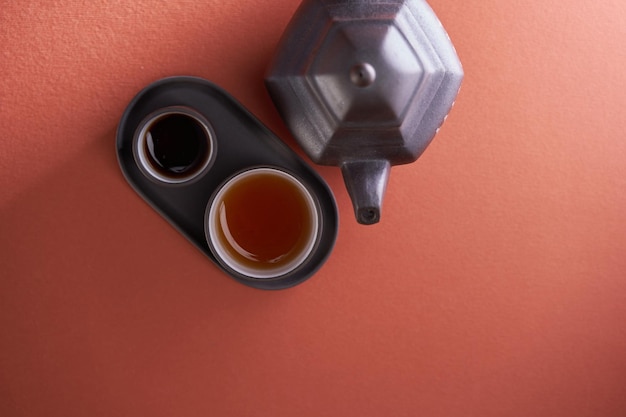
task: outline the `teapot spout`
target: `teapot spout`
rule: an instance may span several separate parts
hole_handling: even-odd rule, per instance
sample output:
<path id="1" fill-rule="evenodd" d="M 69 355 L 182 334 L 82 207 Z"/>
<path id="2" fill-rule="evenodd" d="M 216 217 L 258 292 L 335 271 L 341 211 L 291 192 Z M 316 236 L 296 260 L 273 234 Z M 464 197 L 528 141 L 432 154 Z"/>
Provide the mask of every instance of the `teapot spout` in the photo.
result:
<path id="1" fill-rule="evenodd" d="M 371 225 L 379 222 L 381 216 L 382 204 L 390 172 L 390 161 L 381 159 L 379 160 L 368 160 L 344 161 L 341 165 L 342 174 L 350 197 L 352 201 L 356 219 L 360 224 Z"/>

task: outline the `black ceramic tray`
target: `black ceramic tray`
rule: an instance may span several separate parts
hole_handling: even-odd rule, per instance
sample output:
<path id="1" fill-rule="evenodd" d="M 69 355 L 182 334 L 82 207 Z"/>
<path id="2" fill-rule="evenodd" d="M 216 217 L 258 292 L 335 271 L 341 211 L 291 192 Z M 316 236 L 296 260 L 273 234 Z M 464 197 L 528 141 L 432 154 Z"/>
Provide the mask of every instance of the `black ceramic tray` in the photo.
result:
<path id="1" fill-rule="evenodd" d="M 122 116 L 117 132 L 116 147 L 120 166 L 127 180 L 140 196 L 185 236 L 222 270 L 240 282 L 256 288 L 267 289 L 279 289 L 291 287 L 305 280 L 315 273 L 328 257 L 334 245 L 338 226 L 337 208 L 332 192 L 316 172 L 241 105 L 222 89 L 203 79 L 192 77 L 171 77 L 153 83 L 138 94 L 131 102 Z M 256 279 L 241 275 L 220 263 L 211 250 L 205 236 L 205 210 L 212 195 L 225 180 L 240 171 L 254 166 L 273 166 L 293 173 L 303 182 L 317 200 L 321 215 L 320 237 L 307 262 L 297 269 L 277 278 Z M 207 120 L 213 129 L 216 143 L 216 156 L 212 166 L 201 178 L 187 184 L 174 186 L 149 179 L 139 168 L 133 155 L 133 141 L 137 129 L 145 118 L 156 111 L 172 106 L 179 106 L 193 109 Z"/>

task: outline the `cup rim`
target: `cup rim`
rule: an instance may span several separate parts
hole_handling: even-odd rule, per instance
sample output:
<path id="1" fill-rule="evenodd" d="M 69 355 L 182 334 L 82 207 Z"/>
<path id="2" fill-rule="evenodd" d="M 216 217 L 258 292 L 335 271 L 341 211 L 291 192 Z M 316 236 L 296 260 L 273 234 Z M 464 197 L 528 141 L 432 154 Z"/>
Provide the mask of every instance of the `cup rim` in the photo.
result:
<path id="1" fill-rule="evenodd" d="M 232 175 L 220 184 L 208 202 L 205 214 L 205 236 L 209 247 L 219 263 L 229 270 L 244 278 L 261 279 L 276 279 L 292 273 L 304 264 L 310 258 L 319 242 L 321 231 L 321 213 L 319 205 L 314 194 L 298 176 L 282 168 L 271 166 L 257 166 L 247 168 Z M 216 235 L 218 203 L 216 204 L 226 192 L 230 188 L 239 181 L 245 178 L 259 173 L 270 173 L 286 179 L 296 186 L 307 203 L 312 223 L 310 235 L 306 244 L 300 254 L 287 264 L 273 269 L 261 270 L 244 266 L 234 260 L 220 244 Z"/>
<path id="2" fill-rule="evenodd" d="M 217 146 L 214 130 L 208 120 L 196 111 L 188 107 L 182 106 L 169 106 L 157 110 L 151 113 L 140 122 L 135 132 L 132 149 L 135 161 L 141 172 L 148 178 L 159 183 L 172 185 L 187 184 L 199 179 L 208 171 L 215 161 Z M 146 150 L 147 131 L 156 123 L 160 120 L 169 115 L 183 115 L 192 119 L 202 127 L 208 144 L 208 151 L 206 156 L 202 161 L 198 168 L 188 175 L 172 177 L 162 173 L 153 167 L 150 161 L 151 157 L 147 155 Z"/>

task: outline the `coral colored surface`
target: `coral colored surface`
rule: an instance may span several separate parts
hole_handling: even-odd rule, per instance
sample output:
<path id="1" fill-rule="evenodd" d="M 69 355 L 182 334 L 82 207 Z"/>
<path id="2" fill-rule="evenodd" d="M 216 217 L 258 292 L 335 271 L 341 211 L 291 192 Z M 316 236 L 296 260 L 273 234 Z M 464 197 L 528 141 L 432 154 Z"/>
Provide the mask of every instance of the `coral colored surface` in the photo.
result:
<path id="1" fill-rule="evenodd" d="M 134 193 L 118 169 L 114 149 L 115 127 L 127 103 L 139 89 L 162 76 L 190 74 L 210 79 L 229 91 L 290 145 L 295 146 L 263 87 L 262 76 L 277 41 L 299 1 L 18 0 L 2 2 L 0 17 L 0 416 L 301 416 L 482 416 L 618 417 L 626 415 L 626 13 L 623 0 L 569 1 L 431 0 L 454 43 L 467 73 L 460 97 L 438 137 L 416 164 L 393 168 L 381 224 L 370 228 L 356 225 L 338 168 L 317 167 L 336 193 L 342 222 L 335 251 L 320 272 L 305 284 L 283 292 L 265 292 L 248 288 L 226 277 Z"/>

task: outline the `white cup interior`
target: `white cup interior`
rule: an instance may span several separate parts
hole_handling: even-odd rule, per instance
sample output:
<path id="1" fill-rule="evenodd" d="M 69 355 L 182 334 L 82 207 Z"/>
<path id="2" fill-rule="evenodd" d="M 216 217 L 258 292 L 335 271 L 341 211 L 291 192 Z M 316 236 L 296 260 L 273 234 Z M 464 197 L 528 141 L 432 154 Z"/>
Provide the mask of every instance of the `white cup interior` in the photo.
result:
<path id="1" fill-rule="evenodd" d="M 209 205 L 205 222 L 205 227 L 209 245 L 218 259 L 230 268 L 240 274 L 253 278 L 266 279 L 279 277 L 293 271 L 305 261 L 313 249 L 317 240 L 319 223 L 319 210 L 312 195 L 302 182 L 290 174 L 278 169 L 266 167 L 260 167 L 241 172 L 228 180 L 222 185 L 212 199 Z M 220 208 L 227 193 L 231 188 L 244 179 L 251 176 L 268 174 L 278 176 L 292 183 L 306 202 L 310 220 L 310 233 L 303 248 L 290 262 L 278 265 L 274 268 L 256 268 L 243 264 L 233 257 L 225 247 L 219 236 L 219 231 L 228 237 L 229 231 L 222 228 L 223 221 L 220 217 Z M 231 247 L 236 245 L 229 237 Z"/>

